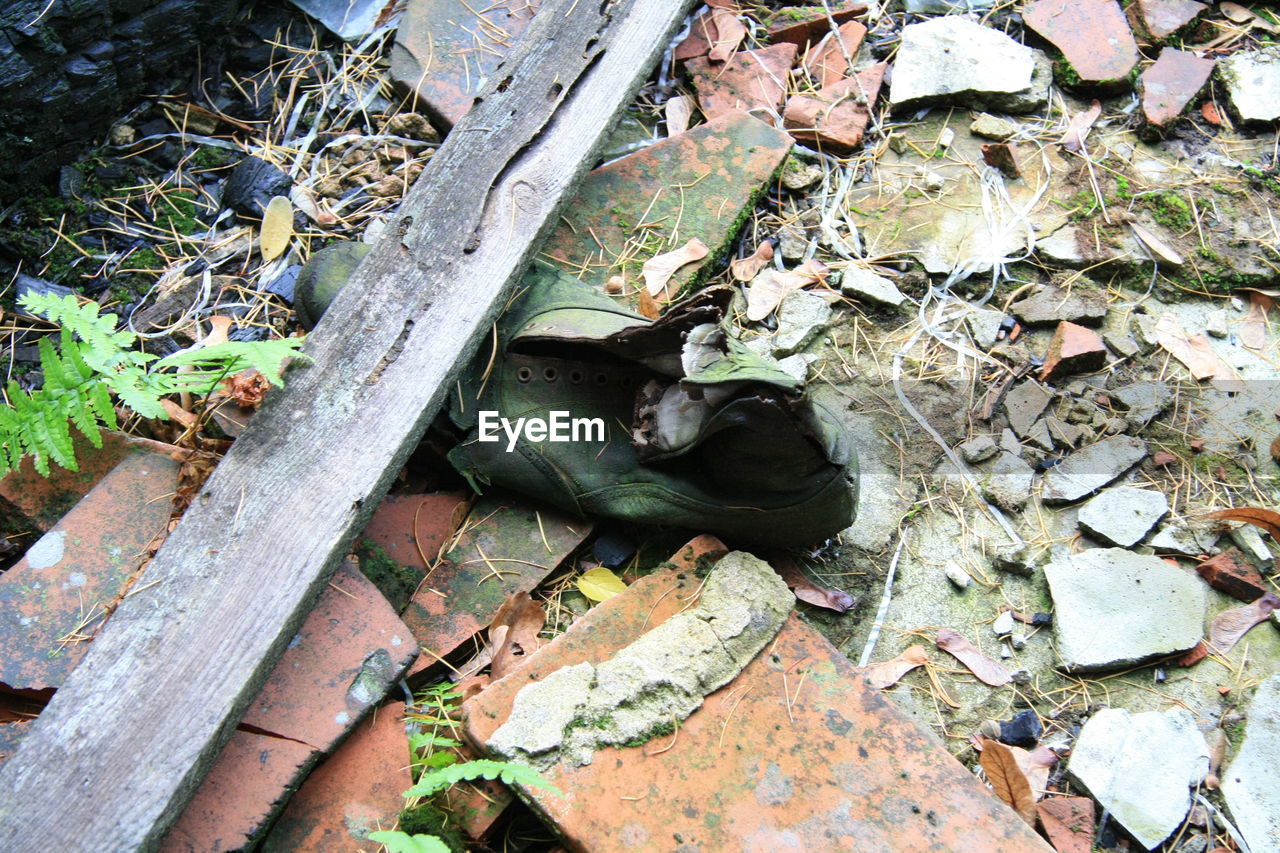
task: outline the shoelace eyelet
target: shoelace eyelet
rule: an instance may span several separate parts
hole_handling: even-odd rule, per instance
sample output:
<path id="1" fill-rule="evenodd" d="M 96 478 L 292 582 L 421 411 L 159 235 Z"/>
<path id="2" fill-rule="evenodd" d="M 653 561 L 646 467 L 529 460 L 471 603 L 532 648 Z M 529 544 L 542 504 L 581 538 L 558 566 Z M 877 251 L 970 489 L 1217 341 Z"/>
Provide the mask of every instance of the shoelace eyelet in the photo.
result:
<path id="1" fill-rule="evenodd" d="M 516 373 L 516 378 L 519 383 L 527 383 L 533 378 L 533 372 L 528 366 L 521 366 Z"/>

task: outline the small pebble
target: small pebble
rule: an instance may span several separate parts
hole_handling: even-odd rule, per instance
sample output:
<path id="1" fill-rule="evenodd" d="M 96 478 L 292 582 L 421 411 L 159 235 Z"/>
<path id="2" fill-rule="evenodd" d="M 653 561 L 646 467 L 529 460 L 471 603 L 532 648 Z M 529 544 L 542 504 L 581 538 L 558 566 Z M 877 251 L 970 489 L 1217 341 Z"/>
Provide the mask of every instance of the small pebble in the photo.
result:
<path id="1" fill-rule="evenodd" d="M 623 291 L 625 282 L 623 277 L 619 275 L 614 275 L 607 280 L 605 286 L 605 292 L 611 294 L 617 294 Z"/>
<path id="2" fill-rule="evenodd" d="M 944 571 L 947 577 L 958 589 L 963 590 L 969 585 L 971 579 L 969 575 L 957 564 L 953 561 L 948 561 L 944 567 Z"/>
<path id="3" fill-rule="evenodd" d="M 1005 636 L 1011 634 L 1014 629 L 1014 618 L 1011 611 L 1003 611 L 998 615 L 993 623 L 992 628 L 994 632 L 997 636 Z"/>
<path id="4" fill-rule="evenodd" d="M 1026 647 L 1028 640 L 1027 636 L 1023 634 L 1013 634 L 1010 638 L 1010 642 L 1015 650 L 1021 650 Z"/>

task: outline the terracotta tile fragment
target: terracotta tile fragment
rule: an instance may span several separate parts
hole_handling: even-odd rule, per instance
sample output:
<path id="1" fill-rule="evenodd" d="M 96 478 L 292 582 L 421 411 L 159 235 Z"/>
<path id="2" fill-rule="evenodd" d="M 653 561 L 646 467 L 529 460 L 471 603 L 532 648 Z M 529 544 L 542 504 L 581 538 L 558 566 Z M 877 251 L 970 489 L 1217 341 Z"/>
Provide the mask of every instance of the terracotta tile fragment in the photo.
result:
<path id="1" fill-rule="evenodd" d="M 243 731 L 235 731 L 194 796 L 159 847 L 160 853 L 227 853 L 244 849 L 266 826 L 270 818 L 290 793 L 290 786 L 320 755 L 316 750 L 291 740 Z"/>
<path id="2" fill-rule="evenodd" d="M 1017 179 L 1021 177 L 1021 172 L 1018 165 L 1016 147 L 1009 143 L 982 144 L 981 149 L 985 163 L 999 170 L 1008 177 L 1012 179 Z"/>
<path id="3" fill-rule="evenodd" d="M 416 0 L 407 4 L 391 53 L 390 75 L 398 86 L 415 94 L 434 121 L 450 127 L 469 110 L 475 96 L 492 75 L 516 39 L 525 29 L 540 5 L 540 0 L 497 0 L 481 4 L 470 4 L 463 0 Z"/>
<path id="4" fill-rule="evenodd" d="M 696 17 L 691 25 L 689 34 L 674 48 L 673 57 L 679 63 L 695 57 L 706 56 L 716 40 L 717 34 L 713 18 L 713 9 L 708 8 Z"/>
<path id="5" fill-rule="evenodd" d="M 812 49 L 806 65 L 809 75 L 820 88 L 825 87 L 844 79 L 849 71 L 849 60 L 856 60 L 859 49 L 867 32 L 867 27 L 856 21 L 850 21 L 838 27 L 838 34 L 828 34 L 816 48 Z"/>
<path id="6" fill-rule="evenodd" d="M 573 519 L 547 509 L 534 509 L 515 500 L 502 501 L 488 495 L 476 503 L 467 522 L 470 526 L 423 582 L 401 615 L 423 652 L 410 674 L 415 674 L 435 664 L 487 626 L 509 594 L 532 591 L 592 530 L 590 521 Z"/>
<path id="7" fill-rule="evenodd" d="M 1130 8 L 1131 15 L 1135 13 L 1141 28 L 1155 40 L 1162 41 L 1191 23 L 1208 8 L 1207 4 L 1194 0 L 1136 0 Z"/>
<path id="8" fill-rule="evenodd" d="M 34 689 L 60 686 L 88 650 L 88 644 L 74 639 L 91 637 L 103 623 L 104 608 L 112 606 L 140 564 L 149 544 L 167 528 L 180 465 L 167 455 L 147 452 L 127 454 L 68 514 L 39 539 L 19 562 L 0 576 L 0 681 L 13 688 Z"/>
<path id="9" fill-rule="evenodd" d="M 351 726 L 380 701 L 413 660 L 418 648 L 412 634 L 371 582 L 349 562 L 344 562 L 337 570 L 242 719 L 243 725 L 305 743 L 326 754 Z"/>
<path id="10" fill-rule="evenodd" d="M 465 498 L 461 493 L 390 495 L 378 507 L 357 540 L 355 551 L 360 557 L 362 570 L 372 578 L 395 609 L 403 609 L 429 567 L 453 533 Z"/>
<path id="11" fill-rule="evenodd" d="M 1143 96 L 1143 110 L 1146 121 L 1158 127 L 1167 126 L 1177 119 L 1189 103 L 1199 95 L 1213 71 L 1215 64 L 1213 59 L 1203 59 L 1190 52 L 1165 47 L 1156 62 L 1144 71 L 1140 78 Z"/>
<path id="12" fill-rule="evenodd" d="M 1269 590 L 1261 575 L 1238 549 L 1231 548 L 1199 564 L 1196 568 L 1197 573 L 1208 582 L 1210 586 L 1226 594 L 1245 602 L 1252 602 L 1265 594 Z"/>
<path id="13" fill-rule="evenodd" d="M 1040 376 L 1040 381 L 1045 382 L 1070 374 L 1094 371 L 1105 365 L 1107 350 L 1101 338 L 1096 332 L 1082 326 L 1064 321 L 1059 323 L 1051 340 Z"/>
<path id="14" fill-rule="evenodd" d="M 403 792 L 411 786 L 408 739 L 405 730 L 403 701 L 380 707 L 369 720 L 360 724 L 338 750 L 321 763 L 293 797 L 264 840 L 260 849 L 267 853 L 318 853 L 373 848 L 366 839 L 369 832 L 393 827 L 404 804 Z"/>
<path id="15" fill-rule="evenodd" d="M 1094 803 L 1089 797 L 1052 797 L 1037 803 L 1037 811 L 1046 835 L 1059 853 L 1071 853 L 1075 851 L 1089 851 L 1093 849 L 1094 815 Z"/>
<path id="16" fill-rule="evenodd" d="M 796 49 L 794 45 L 785 43 L 754 50 L 741 50 L 723 63 L 714 62 L 705 57 L 691 58 L 685 66 L 692 79 L 702 111 L 710 119 L 738 110 L 750 110 L 764 107 L 775 110 L 781 105 L 790 69 L 795 59 Z"/>
<path id="17" fill-rule="evenodd" d="M 1013 812 L 990 796 L 972 775 L 877 692 L 862 684 L 859 672 L 832 645 L 792 614 L 767 652 L 756 657 L 732 683 L 707 697 L 705 704 L 680 725 L 678 734 L 633 747 L 600 751 L 590 766 L 555 766 L 545 774 L 568 798 L 529 792 L 537 809 L 554 822 L 571 850 L 664 849 L 674 842 L 706 850 L 847 849 L 913 851 L 936 850 L 1045 851 L 1049 849 Z M 507 717 L 514 694 L 532 678 L 584 660 L 600 661 L 685 605 L 689 592 L 670 571 L 643 578 L 622 594 L 593 609 L 569 631 L 534 655 L 525 668 L 501 680 L 463 706 L 469 739 L 483 742 Z"/>
<path id="18" fill-rule="evenodd" d="M 870 118 L 869 106 L 874 107 L 888 65 L 880 63 L 822 89 L 815 95 L 794 95 L 788 99 L 783 118 L 785 128 L 798 142 L 838 153 L 849 153 L 860 145 Z"/>
<path id="19" fill-rule="evenodd" d="M 51 465 L 51 476 L 46 478 L 35 471 L 30 458 L 26 458 L 18 469 L 0 478 L 0 508 L 19 514 L 38 531 L 46 531 L 56 523 L 128 454 L 139 452 L 158 452 L 179 460 L 187 456 L 187 451 L 174 446 L 113 431 L 102 431 L 103 448 L 96 448 L 84 437 L 73 431 L 75 452 L 80 471 L 71 472 L 55 464 Z"/>
<path id="20" fill-rule="evenodd" d="M 1025 24 L 1047 41 L 1059 49 L 1084 87 L 1110 91 L 1122 91 L 1130 87 L 1127 78 L 1138 62 L 1139 53 L 1125 14 L 1116 0 L 1037 0 L 1024 8 L 1023 17 Z"/>
<path id="21" fill-rule="evenodd" d="M 1215 104 L 1211 101 L 1206 101 L 1201 107 L 1201 113 L 1206 122 L 1216 127 L 1223 125 L 1223 120 Z"/>
<path id="22" fill-rule="evenodd" d="M 662 240 L 664 245 L 679 245 L 694 237 L 702 239 L 715 257 L 734 233 L 740 216 L 785 158 L 791 146 L 791 138 L 757 118 L 735 111 L 594 170 L 585 178 L 574 200 L 564 208 L 561 223 L 544 245 L 544 255 L 589 282 L 602 286 L 633 243 L 630 257 L 635 257 L 641 242 Z M 684 288 L 698 276 L 701 265 L 690 264 L 678 270 L 671 280 L 673 288 Z"/>
<path id="23" fill-rule="evenodd" d="M 773 44 L 788 42 L 796 45 L 802 50 L 808 45 L 821 39 L 830 32 L 830 22 L 825 11 L 819 5 L 809 7 L 784 7 L 767 26 L 768 41 Z M 867 11 L 867 4 L 857 2 L 846 2 L 831 7 L 831 17 L 838 26 Z"/>

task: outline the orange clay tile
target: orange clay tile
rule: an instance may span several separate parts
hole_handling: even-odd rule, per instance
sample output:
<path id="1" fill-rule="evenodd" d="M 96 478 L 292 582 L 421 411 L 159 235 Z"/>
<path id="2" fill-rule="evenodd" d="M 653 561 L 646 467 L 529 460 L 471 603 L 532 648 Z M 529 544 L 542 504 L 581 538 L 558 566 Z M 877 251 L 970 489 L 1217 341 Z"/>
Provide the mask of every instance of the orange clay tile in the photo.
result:
<path id="1" fill-rule="evenodd" d="M 87 639 L 101 627 L 107 607 L 111 609 L 140 565 L 150 543 L 165 530 L 170 518 L 179 465 L 170 456 L 149 452 L 127 454 L 68 514 L 39 539 L 19 562 L 0 576 L 0 682 L 12 688 L 32 690 L 60 686 L 88 649 Z"/>
<path id="2" fill-rule="evenodd" d="M 714 693 L 674 733 L 635 747 L 600 750 L 588 766 L 557 765 L 543 775 L 567 796 L 525 790 L 537 809 L 554 824 L 571 851 L 696 849 L 702 851 L 850 850 L 873 851 L 979 850 L 1000 853 L 1050 850 L 1031 829 L 880 693 L 863 685 L 850 661 L 792 613 L 769 648 L 750 663 L 734 681 Z M 653 625 L 693 603 L 698 580 L 693 574 L 665 570 L 640 580 L 622 594 L 594 608 L 565 634 L 534 654 L 523 668 L 505 677 L 463 705 L 468 739 L 481 744 L 506 720 L 519 687 L 564 665 L 605 659 Z"/>
<path id="3" fill-rule="evenodd" d="M 794 62 L 797 50 L 795 45 L 784 43 L 753 50 L 740 50 L 725 62 L 715 62 L 706 57 L 695 57 L 685 64 L 696 90 L 698 102 L 704 114 L 710 119 L 739 110 L 747 111 L 758 108 L 779 109 L 786 90 L 789 71 Z"/>
<path id="4" fill-rule="evenodd" d="M 369 832 L 381 829 L 392 829 L 405 802 L 403 794 L 412 784 L 409 771 L 410 755 L 404 720 L 404 702 L 394 702 L 377 709 L 371 718 L 361 723 L 341 746 L 313 771 L 274 824 L 259 849 L 265 853 L 334 853 L 338 851 L 377 850 L 377 846 L 366 840 Z"/>

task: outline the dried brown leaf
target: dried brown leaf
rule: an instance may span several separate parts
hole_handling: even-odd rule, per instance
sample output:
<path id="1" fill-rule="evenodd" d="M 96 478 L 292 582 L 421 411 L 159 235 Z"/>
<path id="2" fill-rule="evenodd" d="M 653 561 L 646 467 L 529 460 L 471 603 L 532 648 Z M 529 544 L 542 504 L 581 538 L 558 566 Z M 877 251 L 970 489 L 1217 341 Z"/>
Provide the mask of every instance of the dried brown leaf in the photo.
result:
<path id="1" fill-rule="evenodd" d="M 655 298 L 649 294 L 647 290 L 639 290 L 637 308 L 637 310 L 644 316 L 649 319 L 657 319 L 661 314 L 661 308 Z"/>
<path id="2" fill-rule="evenodd" d="M 683 95 L 670 97 L 665 105 L 664 110 L 668 137 L 678 136 L 687 130 L 694 110 L 694 102 L 691 97 Z"/>
<path id="3" fill-rule="evenodd" d="M 1046 835 L 1057 853 L 1089 853 L 1093 848 L 1094 824 L 1094 805 L 1092 800 L 1086 797 L 1059 797 L 1043 801 L 1036 807 Z"/>
<path id="4" fill-rule="evenodd" d="M 1268 619 L 1272 612 L 1280 607 L 1280 598 L 1271 593 L 1267 593 L 1252 603 L 1220 613 L 1213 620 L 1209 628 L 1208 642 L 1217 653 L 1223 654 L 1233 648 L 1243 635 L 1259 623 Z"/>
<path id="5" fill-rule="evenodd" d="M 784 558 L 774 562 L 774 568 L 799 600 L 840 613 L 848 612 L 856 603 L 856 598 L 846 592 L 821 585 L 811 580 L 791 558 Z"/>
<path id="6" fill-rule="evenodd" d="M 533 653 L 539 646 L 538 634 L 542 630 L 546 616 L 541 604 L 526 592 L 511 595 L 500 608 L 490 629 L 490 638 L 495 647 L 490 675 L 495 681 L 519 666 L 526 656 Z M 503 628 L 501 639 L 494 641 L 495 626 Z"/>
<path id="7" fill-rule="evenodd" d="M 1102 112 L 1101 102 L 1095 99 L 1088 110 L 1082 111 L 1073 116 L 1065 133 L 1060 141 L 1061 145 L 1069 151 L 1077 153 L 1083 149 L 1084 141 L 1093 125 Z"/>
<path id="8" fill-rule="evenodd" d="M 1035 800 L 1039 801 L 1045 795 L 1048 785 L 1049 776 L 1052 768 L 1060 759 L 1056 752 L 1044 746 L 1038 746 L 1034 749 L 1029 751 L 1018 747 L 1008 747 L 1014 755 L 1019 767 L 1027 778 L 1031 786 Z"/>
<path id="9" fill-rule="evenodd" d="M 730 262 L 730 270 L 734 279 L 741 282 L 750 281 L 774 259 L 774 250 L 772 242 L 766 240 L 758 245 L 754 252 L 749 256 Z"/>
<path id="10" fill-rule="evenodd" d="M 825 264 L 813 258 L 791 271 L 763 270 L 752 279 L 747 291 L 747 318 L 752 321 L 758 321 L 772 313 L 791 292 L 824 280 L 829 271 Z"/>
<path id="11" fill-rule="evenodd" d="M 871 665 L 863 670 L 864 679 L 868 685 L 878 689 L 885 689 L 896 684 L 909 672 L 928 663 L 926 651 L 922 645 L 917 644 L 909 647 L 894 659 Z"/>
<path id="12" fill-rule="evenodd" d="M 264 261 L 271 261 L 283 253 L 293 235 L 293 207 L 289 199 L 283 196 L 275 196 L 270 200 L 265 211 L 260 236 L 260 251 Z"/>
<path id="13" fill-rule="evenodd" d="M 1239 335 L 1242 344 L 1248 348 L 1260 350 L 1265 348 L 1268 336 L 1267 331 L 1267 314 L 1274 303 L 1274 298 L 1271 294 L 1254 289 L 1250 294 L 1250 307 L 1249 314 L 1240 326 Z"/>
<path id="14" fill-rule="evenodd" d="M 1244 522 L 1259 527 L 1269 533 L 1275 541 L 1280 542 L 1280 513 L 1268 509 L 1252 507 L 1243 507 L 1217 511 L 1206 514 L 1205 518 Z"/>
<path id="15" fill-rule="evenodd" d="M 1130 221 L 1129 225 L 1138 238 L 1155 257 L 1158 263 L 1168 266 L 1181 267 L 1184 262 L 1183 258 L 1172 248 L 1153 233 L 1136 221 Z"/>
<path id="16" fill-rule="evenodd" d="M 712 8 L 712 19 L 716 32 L 716 36 L 708 56 L 714 62 L 724 62 L 730 59 L 747 34 L 747 29 L 737 15 L 736 4 L 722 6 Z"/>
<path id="17" fill-rule="evenodd" d="M 1223 2 L 1218 5 L 1221 12 L 1234 23 L 1241 24 L 1247 24 L 1251 27 L 1258 28 L 1270 33 L 1280 32 L 1280 27 L 1238 3 L 1232 2 Z"/>
<path id="18" fill-rule="evenodd" d="M 674 250 L 654 257 L 645 262 L 642 268 L 642 274 L 645 280 L 647 293 L 656 299 L 668 300 L 673 294 L 666 293 L 669 280 L 681 266 L 706 258 L 709 252 L 708 247 L 699 238 L 693 238 L 684 245 Z"/>
<path id="19" fill-rule="evenodd" d="M 1186 366 L 1197 380 L 1211 379 L 1222 380 L 1235 379 L 1234 371 L 1215 354 L 1207 338 L 1202 334 L 1190 335 L 1183 329 L 1174 314 L 1166 313 L 1161 316 L 1156 329 L 1156 336 L 1161 346 Z"/>
<path id="20" fill-rule="evenodd" d="M 942 629 L 937 632 L 936 643 L 937 647 L 947 652 L 958 659 L 963 664 L 980 680 L 992 687 L 1002 686 L 1011 682 L 1012 677 L 1008 670 L 997 662 L 985 656 L 965 638 L 956 631 L 949 629 Z"/>
<path id="21" fill-rule="evenodd" d="M 997 741 L 986 739 L 981 752 L 980 763 L 996 795 L 1019 814 L 1030 825 L 1034 828 L 1037 812 L 1034 795 L 1029 781 L 1019 766 L 1011 748 Z"/>

